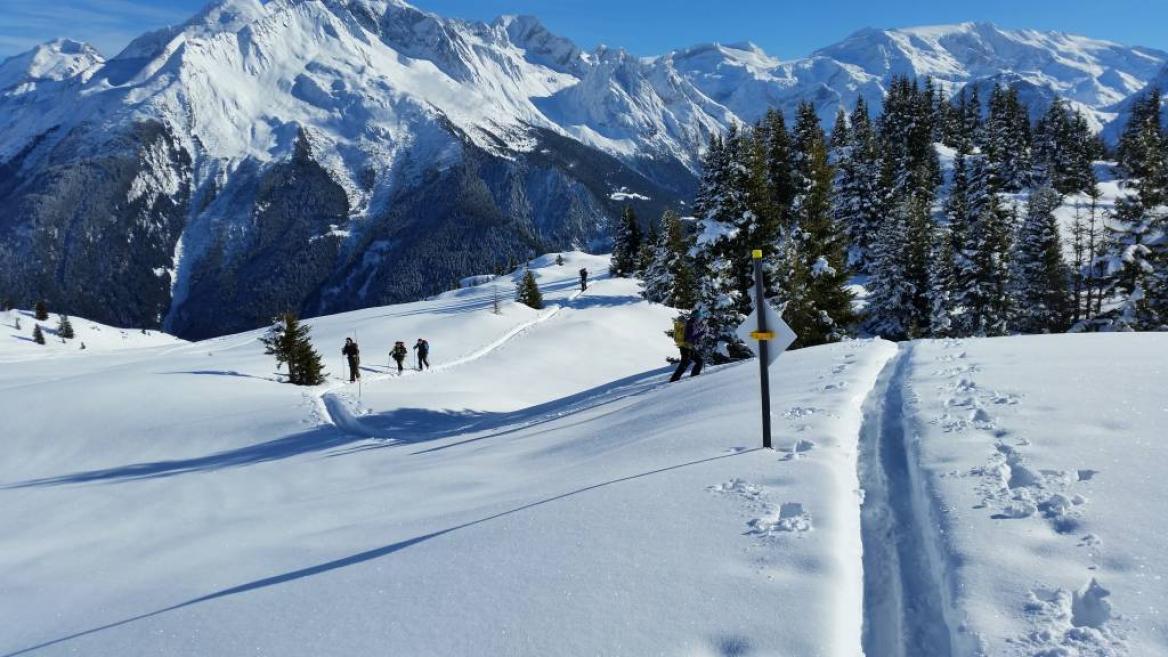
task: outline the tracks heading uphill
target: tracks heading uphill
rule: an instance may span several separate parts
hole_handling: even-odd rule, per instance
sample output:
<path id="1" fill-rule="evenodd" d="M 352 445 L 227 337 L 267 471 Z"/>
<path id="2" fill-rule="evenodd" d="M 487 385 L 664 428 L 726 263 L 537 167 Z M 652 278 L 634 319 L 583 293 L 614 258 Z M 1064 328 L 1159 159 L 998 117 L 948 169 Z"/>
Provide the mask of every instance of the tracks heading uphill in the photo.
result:
<path id="1" fill-rule="evenodd" d="M 383 438 L 377 430 L 368 427 L 362 420 L 359 405 L 346 391 L 352 389 L 353 385 L 343 383 L 330 386 L 317 394 L 317 408 L 322 418 L 342 431 L 352 435 L 367 438 Z M 516 326 L 492 342 L 454 360 L 433 366 L 428 370 L 428 374 L 436 374 L 451 370 L 483 358 L 539 325 L 553 318 L 583 294 L 584 290 L 578 290 L 569 295 L 562 301 L 531 319 Z M 398 375 L 384 374 L 368 379 L 369 384 L 398 379 Z"/>
<path id="2" fill-rule="evenodd" d="M 906 442 L 903 386 L 913 348 L 903 345 L 900 353 L 888 362 L 865 403 L 861 442 L 859 476 L 864 493 L 861 512 L 864 578 L 864 615 L 863 646 L 865 657 L 953 657 L 952 633 L 945 615 L 944 577 L 923 485 Z"/>

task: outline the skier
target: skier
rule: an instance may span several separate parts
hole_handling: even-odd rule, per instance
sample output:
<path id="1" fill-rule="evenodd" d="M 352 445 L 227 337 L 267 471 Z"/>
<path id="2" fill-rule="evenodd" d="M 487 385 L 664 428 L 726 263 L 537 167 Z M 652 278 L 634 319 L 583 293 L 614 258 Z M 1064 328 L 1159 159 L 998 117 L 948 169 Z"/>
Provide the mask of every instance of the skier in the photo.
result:
<path id="1" fill-rule="evenodd" d="M 670 381 L 677 382 L 681 378 L 688 367 L 693 364 L 691 376 L 698 376 L 701 372 L 703 366 L 702 347 L 706 331 L 704 315 L 701 309 L 695 309 L 686 320 L 683 315 L 675 319 L 673 332 L 675 343 L 679 348 L 681 360 Z"/>
<path id="2" fill-rule="evenodd" d="M 346 338 L 344 346 L 341 353 L 346 357 L 350 372 L 350 383 L 355 382 L 360 378 L 359 363 L 359 348 L 357 343 L 351 338 Z"/>
<path id="3" fill-rule="evenodd" d="M 582 268 L 579 270 L 580 282 L 580 286 L 581 292 L 586 291 L 587 287 L 588 271 L 586 268 Z"/>
<path id="4" fill-rule="evenodd" d="M 396 361 L 399 374 L 403 373 L 403 362 L 408 353 L 407 349 L 402 341 L 397 341 L 391 353 L 391 357 Z"/>
<path id="5" fill-rule="evenodd" d="M 423 368 L 427 369 L 431 366 L 428 361 L 429 344 L 426 340 L 419 338 L 413 348 L 416 352 L 418 370 L 422 371 Z"/>

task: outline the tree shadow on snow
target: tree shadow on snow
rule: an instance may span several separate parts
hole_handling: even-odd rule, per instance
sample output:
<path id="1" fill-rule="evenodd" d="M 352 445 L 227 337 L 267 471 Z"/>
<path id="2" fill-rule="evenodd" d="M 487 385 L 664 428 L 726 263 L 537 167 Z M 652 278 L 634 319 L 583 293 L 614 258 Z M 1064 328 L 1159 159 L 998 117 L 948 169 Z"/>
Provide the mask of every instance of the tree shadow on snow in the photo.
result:
<path id="1" fill-rule="evenodd" d="M 606 481 L 533 502 L 445 529 L 418 536 L 334 560 L 256 580 L 218 591 L 161 609 L 79 632 L 4 654 L 0 657 L 14 657 L 79 638 L 206 602 L 302 579 L 385 557 L 402 550 L 439 537 L 599 489 L 659 474 L 761 451 L 761 447 L 730 454 L 725 454 L 668 466 Z M 733 656 L 745 655 L 750 645 L 738 638 L 723 638 L 718 643 L 722 655 Z"/>
<path id="2" fill-rule="evenodd" d="M 250 465 L 285 459 L 305 454 L 338 448 L 364 439 L 344 432 L 330 425 L 315 428 L 311 430 L 265 442 L 194 458 L 134 464 L 106 469 L 86 471 L 10 484 L 0 485 L 0 489 L 40 488 L 71 484 L 126 481 L 162 478 L 195 472 L 203 472 Z"/>
<path id="3" fill-rule="evenodd" d="M 49 487 L 72 484 L 105 483 L 153 479 L 260 464 L 315 453 L 330 452 L 329 456 L 339 456 L 361 451 L 436 440 L 466 434 L 488 433 L 451 444 L 420 451 L 415 454 L 439 451 L 524 430 L 606 402 L 644 393 L 662 384 L 668 367 L 621 379 L 565 398 L 509 413 L 438 411 L 423 409 L 398 409 L 381 415 L 361 416 L 360 423 L 378 435 L 399 437 L 393 441 L 365 444 L 370 437 L 346 432 L 334 425 L 323 425 L 306 431 L 264 442 L 193 458 L 150 462 L 68 474 L 0 485 L 0 490 Z M 196 371 L 177 374 L 249 376 L 230 372 Z"/>

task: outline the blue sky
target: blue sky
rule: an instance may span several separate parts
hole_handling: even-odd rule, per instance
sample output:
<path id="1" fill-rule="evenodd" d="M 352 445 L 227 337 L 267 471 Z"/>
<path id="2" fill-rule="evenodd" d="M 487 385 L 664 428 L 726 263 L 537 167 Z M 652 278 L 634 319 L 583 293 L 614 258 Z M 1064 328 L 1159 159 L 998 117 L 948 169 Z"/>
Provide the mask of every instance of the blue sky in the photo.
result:
<path id="1" fill-rule="evenodd" d="M 1134 45 L 1143 45 L 1168 50 L 1168 3 L 1164 0 L 963 0 L 959 2 L 906 0 L 717 0 L 415 0 L 417 6 L 446 15 L 484 20 L 506 13 L 536 14 L 554 31 L 567 36 L 588 49 L 600 43 L 623 46 L 639 55 L 651 55 L 699 42 L 752 40 L 772 54 L 785 58 L 798 57 L 836 41 L 862 26 L 889 27 L 968 21 L 991 21 L 1007 27 L 1030 27 L 1080 33 Z M 205 0 L 0 0 L 0 57 L 5 57 L 60 35 L 92 42 L 109 56 L 143 31 L 182 21 L 203 6 Z"/>

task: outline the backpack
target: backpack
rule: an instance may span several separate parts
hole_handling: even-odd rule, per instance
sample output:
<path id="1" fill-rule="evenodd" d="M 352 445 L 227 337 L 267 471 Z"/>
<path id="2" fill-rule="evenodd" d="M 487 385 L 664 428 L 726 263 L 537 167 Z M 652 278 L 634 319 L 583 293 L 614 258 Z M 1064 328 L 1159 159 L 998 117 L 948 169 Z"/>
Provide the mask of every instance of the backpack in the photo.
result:
<path id="1" fill-rule="evenodd" d="M 684 319 L 678 318 L 673 321 L 673 337 L 676 345 L 680 348 L 687 347 L 689 346 L 686 340 L 686 323 Z"/>

